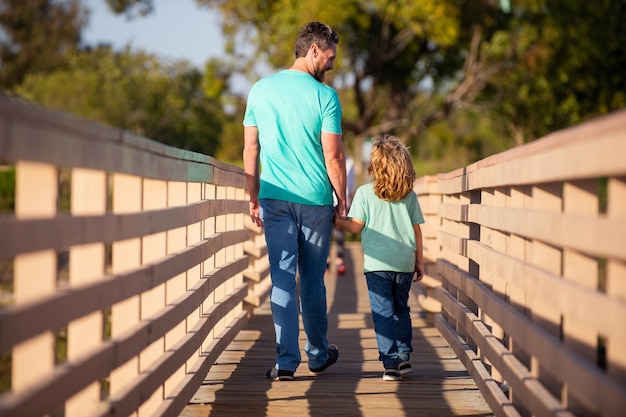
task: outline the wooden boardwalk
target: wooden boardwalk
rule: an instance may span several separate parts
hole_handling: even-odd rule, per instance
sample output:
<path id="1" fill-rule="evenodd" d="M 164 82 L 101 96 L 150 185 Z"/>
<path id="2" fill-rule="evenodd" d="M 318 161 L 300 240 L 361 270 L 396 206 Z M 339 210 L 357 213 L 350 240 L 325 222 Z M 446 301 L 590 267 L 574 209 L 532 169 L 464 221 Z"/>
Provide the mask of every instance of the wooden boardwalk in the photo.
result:
<path id="1" fill-rule="evenodd" d="M 348 244 L 347 273 L 341 277 L 331 273 L 327 278 L 327 289 L 329 309 L 329 342 L 338 345 L 340 352 L 339 361 L 319 377 L 310 376 L 304 352 L 303 361 L 296 373 L 294 381 L 276 382 L 265 377 L 265 372 L 272 366 L 275 353 L 274 332 L 268 302 L 259 309 L 246 327 L 212 367 L 202 385 L 180 416 L 187 417 L 257 417 L 265 416 L 282 417 L 388 417 L 429 416 L 436 417 L 455 416 L 490 417 L 494 415 L 466 370 L 434 326 L 431 319 L 419 311 L 415 297 L 411 297 L 414 351 L 411 357 L 413 372 L 397 382 L 383 381 L 371 316 L 365 280 L 362 271 L 362 255 L 360 243 Z M 301 347 L 304 347 L 304 332 L 301 331 Z"/>

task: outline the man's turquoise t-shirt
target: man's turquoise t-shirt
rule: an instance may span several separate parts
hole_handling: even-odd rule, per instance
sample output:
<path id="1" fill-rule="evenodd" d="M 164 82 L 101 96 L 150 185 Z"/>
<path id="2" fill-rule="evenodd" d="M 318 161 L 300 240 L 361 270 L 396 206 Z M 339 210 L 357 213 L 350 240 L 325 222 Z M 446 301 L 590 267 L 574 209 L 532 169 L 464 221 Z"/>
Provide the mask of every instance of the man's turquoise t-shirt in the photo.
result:
<path id="1" fill-rule="evenodd" d="M 333 204 L 332 189 L 327 173 L 321 141 L 321 131 L 341 135 L 341 107 L 336 91 L 332 88 L 319 82 L 308 73 L 292 70 L 284 70 L 259 81 L 253 86 L 249 94 L 243 125 L 258 127 L 259 136 L 261 169 L 259 199 L 273 199 L 317 206 Z"/>
<path id="2" fill-rule="evenodd" d="M 361 233 L 361 240 L 364 253 L 364 272 L 386 271 L 403 272 L 413 272 L 415 265 L 416 240 L 413 225 L 424 223 L 424 218 L 416 195 L 412 190 L 403 200 L 390 202 L 382 200 L 375 195 L 372 184 L 370 183 L 357 188 L 349 213 L 349 217 L 363 221 L 365 225 Z"/>

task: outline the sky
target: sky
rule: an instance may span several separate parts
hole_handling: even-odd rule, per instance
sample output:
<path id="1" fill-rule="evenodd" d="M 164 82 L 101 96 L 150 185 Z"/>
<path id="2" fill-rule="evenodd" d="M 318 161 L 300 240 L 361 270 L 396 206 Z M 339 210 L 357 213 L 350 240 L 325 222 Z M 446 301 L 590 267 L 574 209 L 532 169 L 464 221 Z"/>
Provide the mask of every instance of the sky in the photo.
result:
<path id="1" fill-rule="evenodd" d="M 109 43 L 116 49 L 120 49 L 129 43 L 133 49 L 141 49 L 168 59 L 185 59 L 201 69 L 208 58 L 222 56 L 224 52 L 224 43 L 219 25 L 219 14 L 213 10 L 197 7 L 194 0 L 154 0 L 154 10 L 150 15 L 129 20 L 123 15 L 116 15 L 109 11 L 105 0 L 81 0 L 84 6 L 91 10 L 89 22 L 83 32 L 83 40 L 88 44 Z"/>

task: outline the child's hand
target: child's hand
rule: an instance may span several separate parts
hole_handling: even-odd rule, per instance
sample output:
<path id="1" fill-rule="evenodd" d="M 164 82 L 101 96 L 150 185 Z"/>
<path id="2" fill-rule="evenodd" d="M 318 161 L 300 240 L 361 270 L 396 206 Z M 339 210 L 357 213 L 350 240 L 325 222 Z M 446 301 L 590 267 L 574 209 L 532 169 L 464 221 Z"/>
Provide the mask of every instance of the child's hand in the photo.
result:
<path id="1" fill-rule="evenodd" d="M 358 233 L 364 228 L 365 223 L 362 222 L 349 217 L 335 217 L 335 225 L 340 229 L 353 233 Z"/>
<path id="2" fill-rule="evenodd" d="M 413 280 L 413 282 L 417 282 L 423 279 L 425 273 L 424 272 L 424 265 L 422 264 L 416 264 L 414 269 L 415 277 Z"/>

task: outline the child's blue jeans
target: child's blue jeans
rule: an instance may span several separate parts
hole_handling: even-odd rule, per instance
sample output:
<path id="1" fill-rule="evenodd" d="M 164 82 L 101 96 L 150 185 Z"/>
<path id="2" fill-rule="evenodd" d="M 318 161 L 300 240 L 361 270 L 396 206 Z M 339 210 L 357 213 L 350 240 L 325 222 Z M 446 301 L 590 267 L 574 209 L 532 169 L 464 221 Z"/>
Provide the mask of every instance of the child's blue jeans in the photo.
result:
<path id="1" fill-rule="evenodd" d="M 408 302 L 409 293 L 412 283 L 413 273 L 408 273 L 388 271 L 365 272 L 366 277 L 372 314 L 379 353 L 379 360 L 382 361 L 385 369 L 397 369 L 400 362 L 409 361 L 409 356 L 412 351 L 412 324 Z"/>

